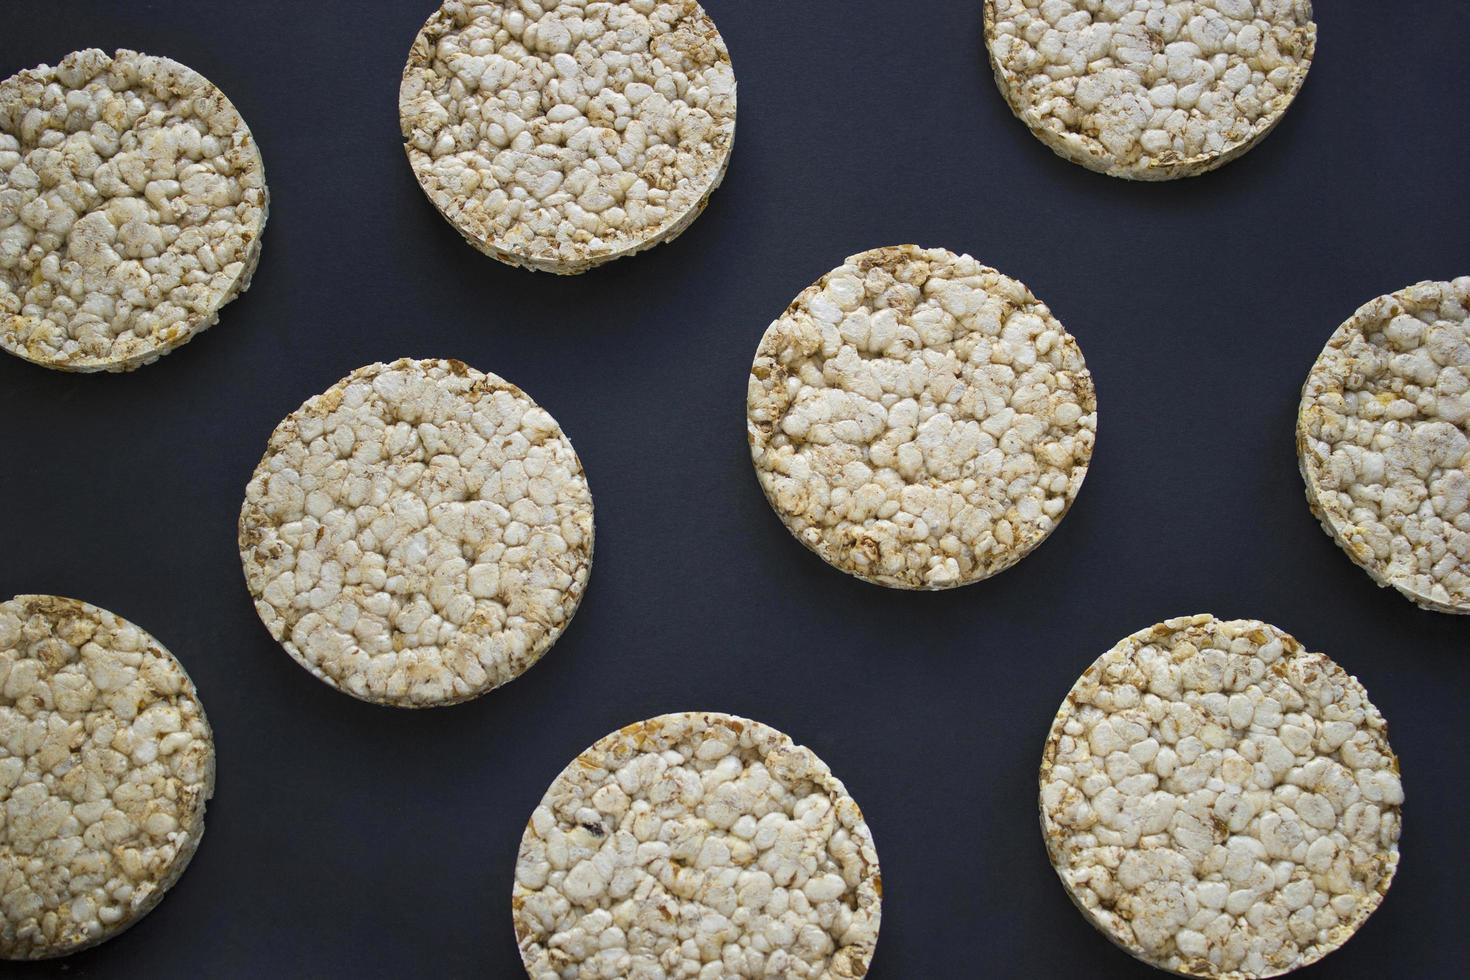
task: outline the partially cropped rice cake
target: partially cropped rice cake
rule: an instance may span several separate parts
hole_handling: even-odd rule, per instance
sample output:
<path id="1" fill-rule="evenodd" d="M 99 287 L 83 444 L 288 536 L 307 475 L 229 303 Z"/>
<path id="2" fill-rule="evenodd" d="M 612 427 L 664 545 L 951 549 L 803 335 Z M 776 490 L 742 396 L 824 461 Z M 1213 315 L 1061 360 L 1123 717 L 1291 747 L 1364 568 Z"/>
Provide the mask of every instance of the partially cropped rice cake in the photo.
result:
<path id="1" fill-rule="evenodd" d="M 67 56 L 57 67 L 42 65 L 0 82 L 0 347 L 36 364 L 67 371 L 128 371 L 156 360 L 217 322 L 221 308 L 248 288 L 258 262 L 268 203 L 262 158 L 247 126 L 225 95 L 200 74 L 170 59 L 120 49 L 114 56 L 90 48 Z"/>
<path id="2" fill-rule="evenodd" d="M 728 166 L 735 131 L 736 85 L 729 54 L 713 22 L 695 0 L 618 0 L 586 4 L 548 0 L 533 4 L 503 0 L 446 0 L 416 37 L 403 77 L 399 105 L 404 144 L 414 173 L 431 202 L 473 247 L 507 264 L 563 274 L 576 273 L 676 238 L 703 210 Z"/>
<path id="3" fill-rule="evenodd" d="M 1398 867 L 1403 791 L 1386 724 L 1360 684 L 1325 655 L 1307 652 L 1295 639 L 1268 624 L 1198 615 L 1168 621 L 1124 639 L 1084 672 L 1060 708 L 1046 743 L 1040 773 L 1040 821 L 1050 857 L 1071 898 L 1093 924 L 1119 946 L 1151 965 L 1185 976 L 1238 980 L 1279 975 L 1310 964 L 1343 945 L 1379 906 Z"/>
<path id="4" fill-rule="evenodd" d="M 721 977 L 854 978 L 866 976 L 879 933 L 882 889 L 876 850 L 866 821 L 842 784 L 813 752 L 762 723 L 718 713 L 689 712 L 661 716 L 612 732 L 577 757 L 553 783 L 533 813 L 520 845 L 513 897 L 513 922 L 526 970 L 536 980 L 641 977 Z"/>
<path id="5" fill-rule="evenodd" d="M 1380 586 L 1392 586 L 1425 609 L 1470 615 L 1470 276 L 1448 282 L 1424 282 L 1367 303 L 1334 333 L 1311 371 L 1303 391 L 1297 430 L 1298 455 L 1310 506 L 1326 531 Z"/>
<path id="6" fill-rule="evenodd" d="M 985 38 L 998 86 L 1015 114 L 1053 151 L 1071 161 L 1112 176 L 1144 180 L 1162 180 L 1196 175 L 1219 167 L 1251 149 L 1277 125 L 1305 81 L 1315 51 L 1316 27 L 1308 0 L 985 0 Z"/>
<path id="7" fill-rule="evenodd" d="M 205 805 L 214 789 L 215 760 L 212 736 L 195 688 L 179 662 L 148 633 L 115 615 L 77 600 L 26 594 L 0 604 L 0 906 L 0 958 L 39 959 L 71 954 L 114 937 L 147 914 L 182 874 L 203 837 Z"/>
<path id="8" fill-rule="evenodd" d="M 395 706 L 422 707 L 465 701 L 507 683 L 535 664 L 570 624 L 586 585 L 593 553 L 593 501 L 578 457 L 555 420 L 518 387 L 457 361 L 404 359 L 359 369 L 288 416 L 276 429 L 248 487 L 239 525 L 239 546 L 248 586 L 263 623 L 296 661 L 325 683 L 361 699 Z"/>
<path id="9" fill-rule="evenodd" d="M 767 330 L 758 347 L 748 382 L 748 439 L 757 476 L 770 503 L 795 537 L 834 567 L 870 582 L 895 588 L 942 589 L 979 581 L 1014 565 L 1056 529 L 1081 487 L 1093 449 L 1097 417 L 1093 383 L 1077 343 L 1028 288 L 967 256 L 904 244 L 855 255 L 803 292 Z"/>

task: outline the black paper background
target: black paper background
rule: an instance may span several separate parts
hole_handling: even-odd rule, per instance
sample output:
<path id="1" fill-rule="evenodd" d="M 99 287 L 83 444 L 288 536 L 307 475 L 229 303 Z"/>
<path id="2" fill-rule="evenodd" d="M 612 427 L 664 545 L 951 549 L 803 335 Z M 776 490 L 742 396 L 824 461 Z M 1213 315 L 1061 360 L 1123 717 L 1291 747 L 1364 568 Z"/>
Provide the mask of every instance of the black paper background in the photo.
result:
<path id="1" fill-rule="evenodd" d="M 1327 337 L 1361 302 L 1416 281 L 1470 274 L 1468 8 L 1456 0 L 1319 3 L 1320 55 L 1297 105 L 1264 145 L 1218 173 L 1165 185 L 1136 185 L 1095 175 L 1051 156 L 997 96 L 982 50 L 980 3 L 957 0 L 709 0 L 738 70 L 740 113 L 733 165 L 705 215 L 675 244 L 568 280 L 507 268 L 469 249 L 421 196 L 400 149 L 395 98 L 405 54 L 432 1 L 6 0 L 0 10 L 0 77 L 89 45 L 170 55 L 205 73 L 239 106 L 263 149 L 274 204 L 255 285 L 201 338 L 134 375 L 77 377 L 0 357 L 0 595 L 42 591 L 84 598 L 138 622 L 172 649 L 195 678 L 217 734 L 219 779 L 202 849 L 172 895 L 126 936 L 58 964 L 0 967 L 19 977 L 516 977 L 520 969 L 508 912 L 514 859 L 524 821 L 560 767 L 607 730 L 664 711 L 705 707 L 750 715 L 789 732 L 828 761 L 866 811 L 880 850 L 886 897 L 874 978 L 1150 976 L 1076 914 L 1048 866 L 1035 817 L 1036 765 L 1051 714 L 1079 672 L 1120 637 L 1167 617 L 1201 611 L 1273 621 L 1358 674 L 1391 723 L 1408 796 L 1401 872 L 1384 906 L 1354 941 L 1303 977 L 1448 977 L 1464 970 L 1470 621 L 1420 611 L 1355 568 L 1318 528 L 1305 506 L 1292 443 L 1298 388 Z M 585 603 L 564 640 L 526 677 L 469 705 L 418 712 L 369 707 L 314 681 L 268 638 L 244 588 L 233 531 L 244 486 L 276 422 L 359 364 L 403 356 L 453 356 L 516 381 L 559 418 L 582 457 L 596 498 L 597 557 Z M 837 574 L 792 540 L 767 507 L 751 471 L 742 427 L 746 372 L 759 336 L 798 291 L 856 250 L 908 241 L 966 251 L 1031 285 L 1080 341 L 1100 391 L 1100 437 L 1092 471 L 1071 516 L 1035 555 L 995 580 L 944 594 L 892 593 Z"/>

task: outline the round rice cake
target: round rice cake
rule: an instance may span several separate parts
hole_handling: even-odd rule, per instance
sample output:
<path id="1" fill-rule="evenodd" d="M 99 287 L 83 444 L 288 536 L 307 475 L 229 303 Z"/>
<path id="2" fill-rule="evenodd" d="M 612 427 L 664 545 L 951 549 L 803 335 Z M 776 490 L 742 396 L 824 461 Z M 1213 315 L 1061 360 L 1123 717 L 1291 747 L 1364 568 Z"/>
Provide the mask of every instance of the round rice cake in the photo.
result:
<path id="1" fill-rule="evenodd" d="M 879 934 L 882 888 L 874 840 L 859 808 L 827 766 L 808 749 L 764 724 L 716 712 L 667 714 L 614 731 L 581 754 L 557 778 L 533 813 L 520 844 L 512 904 L 516 937 L 528 974 L 538 980 L 553 978 L 755 976 L 854 978 L 866 976 Z"/>
<path id="2" fill-rule="evenodd" d="M 1054 531 L 1083 483 L 1094 443 L 1097 398 L 1078 344 L 1027 287 L 966 256 L 904 244 L 854 255 L 803 292 L 767 330 L 758 347 L 748 382 L 748 437 L 758 480 L 777 514 L 798 539 L 832 566 L 867 581 L 894 588 L 943 589 L 979 581 L 1014 565 Z"/>
<path id="3" fill-rule="evenodd" d="M 1398 761 L 1387 741 L 1387 725 L 1359 682 L 1325 655 L 1307 652 L 1297 640 L 1269 624 L 1198 615 L 1168 621 L 1124 639 L 1087 669 L 1060 708 L 1047 740 L 1040 771 L 1040 815 L 1049 857 L 1075 905 L 1108 938 L 1145 963 L 1180 975 L 1231 980 L 1277 976 L 1315 962 L 1345 943 L 1380 904 L 1398 867 L 1402 796 Z"/>
<path id="4" fill-rule="evenodd" d="M 0 957 L 14 960 L 51 958 L 77 952 L 118 935 L 152 910 L 183 873 L 203 836 L 205 807 L 214 790 L 215 756 L 211 732 L 196 690 L 180 663 L 153 637 L 127 620 L 83 602 L 54 596 L 22 595 L 0 604 L 0 836 Z"/>
<path id="5" fill-rule="evenodd" d="M 736 85 L 729 54 L 712 20 L 695 0 L 624 0 L 586 4 L 546 0 L 533 4 L 499 0 L 446 0 L 415 38 L 402 80 L 399 104 L 403 140 L 413 171 L 430 201 L 473 247 L 509 265 L 570 275 L 676 238 L 701 213 L 726 172 L 735 133 Z"/>
<path id="6" fill-rule="evenodd" d="M 25 70 L 0 83 L 0 348 L 41 366 L 77 372 L 127 371 L 155 361 L 217 322 L 220 309 L 248 288 L 257 264 L 269 205 L 262 158 L 247 125 L 223 93 L 200 74 L 172 60 L 121 49 L 114 55 L 90 48 L 67 56 L 57 65 Z"/>
<path id="7" fill-rule="evenodd" d="M 511 681 L 537 662 L 569 625 L 585 589 L 593 554 L 593 503 L 580 461 L 556 421 L 518 387 L 457 361 L 404 359 L 362 367 L 291 414 L 277 427 L 248 487 L 239 522 L 239 546 L 249 589 L 263 623 L 294 659 L 320 680 L 362 700 L 403 707 L 423 707 L 467 701 Z"/>
<path id="8" fill-rule="evenodd" d="M 1470 276 L 1448 282 L 1424 282 L 1367 303 L 1334 333 L 1311 371 L 1303 391 L 1297 427 L 1298 456 L 1310 507 L 1330 537 L 1381 586 L 1392 586 L 1426 610 L 1470 615 Z"/>
<path id="9" fill-rule="evenodd" d="M 1141 180 L 1164 180 L 1198 175 L 1223 165 L 1249 151 L 1277 125 L 1303 85 L 1315 53 L 1316 29 L 1310 0 L 1027 0 L 985 0 L 985 41 L 998 85 L 1009 106 L 1042 142 L 1065 159 L 1110 176 Z"/>

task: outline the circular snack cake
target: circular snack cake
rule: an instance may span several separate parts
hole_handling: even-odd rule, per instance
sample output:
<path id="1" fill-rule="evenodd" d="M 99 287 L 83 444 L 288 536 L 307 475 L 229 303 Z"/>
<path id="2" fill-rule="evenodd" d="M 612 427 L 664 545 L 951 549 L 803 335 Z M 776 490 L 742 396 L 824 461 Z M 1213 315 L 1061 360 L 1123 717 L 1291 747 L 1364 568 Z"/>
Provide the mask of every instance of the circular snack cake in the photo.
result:
<path id="1" fill-rule="evenodd" d="M 583 4 L 556 0 L 446 0 L 415 38 L 402 79 L 399 104 L 403 140 L 413 171 L 430 201 L 473 247 L 507 264 L 570 275 L 676 238 L 701 213 L 726 172 L 735 132 L 736 85 L 729 54 L 713 22 L 695 0 L 618 0 Z"/>
<path id="2" fill-rule="evenodd" d="M 664 715 L 614 731 L 581 754 L 557 777 L 532 815 L 520 845 L 512 903 L 516 935 L 526 969 L 532 978 L 719 977 L 858 978 L 866 975 L 879 933 L 882 889 L 877 856 L 870 830 L 843 785 L 814 753 L 764 724 L 722 713 L 690 712 Z"/>
<path id="3" fill-rule="evenodd" d="M 593 554 L 593 503 L 579 459 L 555 420 L 518 387 L 456 360 L 402 360 L 360 368 L 292 413 L 277 427 L 247 489 L 239 524 L 239 546 L 248 586 L 262 621 L 293 658 L 320 680 L 362 700 L 403 707 L 424 707 L 466 701 L 511 681 L 537 662 L 570 623 L 585 589 Z"/>
<path id="4" fill-rule="evenodd" d="M 988 578 L 1018 562 L 1057 527 L 1083 482 L 1094 444 L 1097 399 L 1078 344 L 1027 287 L 964 255 L 907 245 L 862 252 L 806 289 L 764 333 L 748 382 L 747 430 L 756 473 L 768 499 L 790 532 L 828 563 L 865 581 L 896 588 L 940 590 Z"/>
<path id="5" fill-rule="evenodd" d="M 52 596 L 22 595 L 0 604 L 0 815 L 0 958 L 39 959 L 71 954 L 116 936 L 147 914 L 180 877 L 203 837 L 205 805 L 214 790 L 215 758 L 211 732 L 196 691 L 180 663 L 150 635 L 120 617 L 80 601 Z"/>
<path id="6" fill-rule="evenodd" d="M 1087 669 L 1060 707 L 1046 743 L 1040 771 L 1040 820 L 1049 856 L 1069 895 L 1091 923 L 1130 954 L 1156 967 L 1181 975 L 1232 980 L 1276 976 L 1313 963 L 1344 944 L 1380 904 L 1398 867 L 1403 791 L 1384 721 L 1360 684 L 1325 655 L 1307 652 L 1296 639 L 1268 624 L 1197 615 L 1167 621 L 1124 639 Z"/>
<path id="7" fill-rule="evenodd" d="M 1334 333 L 1311 371 L 1303 391 L 1297 427 L 1298 456 L 1310 507 L 1330 537 L 1381 586 L 1393 586 L 1424 609 L 1470 615 L 1470 276 L 1448 282 L 1424 282 L 1367 303 Z"/>
<path id="8" fill-rule="evenodd" d="M 1014 113 L 1056 154 L 1092 170 L 1127 179 L 1162 180 L 1193 176 L 1215 169 L 1249 151 L 1277 125 L 1303 85 L 1315 53 L 1316 27 L 1308 0 L 985 0 L 985 39 L 998 86 Z"/>
<path id="9" fill-rule="evenodd" d="M 128 371 L 152 362 L 216 323 L 221 308 L 248 288 L 257 264 L 269 204 L 262 159 L 248 128 L 226 96 L 200 74 L 170 59 L 120 49 L 114 56 L 90 48 L 67 56 L 57 65 L 25 70 L 0 83 L 0 348 L 42 366 L 75 372 Z"/>

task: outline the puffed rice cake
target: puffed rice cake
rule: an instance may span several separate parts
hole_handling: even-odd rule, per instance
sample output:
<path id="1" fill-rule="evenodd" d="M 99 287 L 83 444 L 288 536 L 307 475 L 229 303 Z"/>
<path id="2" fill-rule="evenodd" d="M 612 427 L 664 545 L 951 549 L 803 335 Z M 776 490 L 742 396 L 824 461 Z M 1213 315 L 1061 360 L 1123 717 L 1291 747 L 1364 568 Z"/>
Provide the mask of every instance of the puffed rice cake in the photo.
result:
<path id="1" fill-rule="evenodd" d="M 206 804 L 214 790 L 215 756 L 211 731 L 194 686 L 180 663 L 153 637 L 130 622 L 84 602 L 54 596 L 22 595 L 0 604 L 0 872 L 0 957 L 11 960 L 52 958 L 73 953 L 115 937 L 152 910 L 183 873 L 203 837 Z"/>
<path id="2" fill-rule="evenodd" d="M 220 309 L 248 288 L 257 265 L 269 201 L 261 155 L 248 127 L 225 95 L 200 74 L 172 60 L 121 49 L 114 55 L 90 48 L 67 56 L 57 65 L 25 70 L 0 83 L 0 348 L 44 367 L 80 372 L 129 371 L 157 360 L 218 321 Z"/>
<path id="3" fill-rule="evenodd" d="M 1112 941 L 1142 961 L 1177 975 L 1232 980 L 1278 976 L 1317 961 L 1346 942 L 1382 902 L 1398 866 L 1403 795 L 1398 761 L 1387 742 L 1387 725 L 1359 682 L 1325 655 L 1307 652 L 1296 639 L 1268 624 L 1200 615 L 1169 620 L 1126 638 L 1087 669 L 1060 707 L 1046 743 L 1040 771 L 1040 816 L 1048 854 L 1068 893 L 1087 919 Z"/>
<path id="4" fill-rule="evenodd" d="M 1297 447 L 1309 505 L 1329 536 L 1381 586 L 1392 586 L 1426 610 L 1470 615 L 1470 276 L 1450 282 L 1423 282 L 1367 303 L 1334 333 L 1305 382 L 1298 418 Z"/>
<path id="5" fill-rule="evenodd" d="M 515 933 L 527 973 L 538 980 L 554 978 L 756 976 L 854 978 L 866 976 L 879 934 L 882 887 L 876 850 L 867 823 L 843 785 L 814 753 L 764 724 L 720 713 L 693 712 L 664 715 L 614 731 L 583 752 L 557 777 L 532 815 L 520 844 L 512 902 Z"/>
<path id="6" fill-rule="evenodd" d="M 1315 53 L 1316 31 L 1310 0 L 1144 0 L 984 0 L 985 41 L 998 86 L 1013 111 L 1043 143 L 1063 158 L 1104 174 L 1134 180 L 1165 180 L 1199 175 L 1230 162 L 1254 147 L 1279 123 L 1304 83 Z"/>
<path id="7" fill-rule="evenodd" d="M 832 566 L 869 582 L 897 589 L 944 589 L 979 581 L 1013 566 L 1054 531 L 1080 490 L 1093 449 L 1097 419 L 1094 386 L 1078 345 L 1047 308 L 1023 285 L 963 254 L 906 245 L 861 252 L 807 288 L 767 330 L 757 350 L 748 382 L 747 431 L 755 471 L 769 502 L 794 536 Z"/>
<path id="8" fill-rule="evenodd" d="M 403 140 L 413 171 L 430 201 L 473 247 L 509 265 L 571 275 L 674 239 L 699 215 L 724 177 L 735 136 L 736 83 L 728 51 L 712 20 L 695 0 L 618 0 L 587 5 L 550 0 L 531 5 L 502 0 L 446 0 L 415 38 L 402 79 L 399 104 Z"/>
<path id="9" fill-rule="evenodd" d="M 580 461 L 555 419 L 515 385 L 454 360 L 404 360 L 360 368 L 292 413 L 277 427 L 248 487 L 239 522 L 239 550 L 257 611 L 271 634 L 297 662 L 320 680 L 362 700 L 403 707 L 425 707 L 466 701 L 509 682 L 534 665 L 561 635 L 579 607 L 593 556 L 593 502 Z"/>

